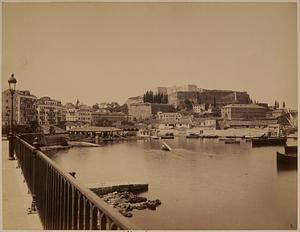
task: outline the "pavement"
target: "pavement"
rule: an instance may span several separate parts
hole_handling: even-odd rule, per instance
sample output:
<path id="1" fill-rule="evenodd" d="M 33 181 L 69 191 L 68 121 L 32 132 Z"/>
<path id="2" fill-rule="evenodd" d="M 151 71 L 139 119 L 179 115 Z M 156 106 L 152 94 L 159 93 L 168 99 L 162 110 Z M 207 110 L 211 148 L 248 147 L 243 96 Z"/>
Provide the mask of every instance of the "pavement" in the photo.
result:
<path id="1" fill-rule="evenodd" d="M 31 195 L 28 193 L 28 189 L 23 176 L 19 167 L 17 170 L 17 160 L 8 160 L 8 141 L 2 140 L 2 230 L 43 230 L 43 228 L 38 214 L 27 214 L 27 209 L 31 207 L 32 199 Z"/>

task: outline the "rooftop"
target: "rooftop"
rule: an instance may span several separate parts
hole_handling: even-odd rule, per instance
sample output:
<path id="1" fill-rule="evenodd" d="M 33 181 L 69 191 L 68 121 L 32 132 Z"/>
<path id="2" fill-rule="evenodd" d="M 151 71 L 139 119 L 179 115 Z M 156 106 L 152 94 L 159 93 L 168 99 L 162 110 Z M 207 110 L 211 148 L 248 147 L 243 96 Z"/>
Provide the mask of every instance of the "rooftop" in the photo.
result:
<path id="1" fill-rule="evenodd" d="M 91 127 L 75 128 L 71 129 L 68 131 L 75 132 L 108 132 L 117 131 L 121 131 L 121 129 L 114 127 L 105 127 L 89 126 Z"/>

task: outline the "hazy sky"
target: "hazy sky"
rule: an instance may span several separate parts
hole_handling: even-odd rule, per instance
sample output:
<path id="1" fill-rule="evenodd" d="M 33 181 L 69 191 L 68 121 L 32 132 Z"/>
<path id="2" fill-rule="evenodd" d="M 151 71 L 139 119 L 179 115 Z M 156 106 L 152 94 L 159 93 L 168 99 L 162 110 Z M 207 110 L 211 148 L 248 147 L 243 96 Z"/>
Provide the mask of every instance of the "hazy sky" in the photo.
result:
<path id="1" fill-rule="evenodd" d="M 297 108 L 297 3 L 4 3 L 2 8 L 3 12 L 3 54 L 2 89 L 7 88 L 7 81 L 13 71 L 18 81 L 18 89 L 27 89 L 39 97 L 48 95 L 63 102 L 75 102 L 77 98 L 82 102 L 88 104 L 105 101 L 117 101 L 123 104 L 128 97 L 142 94 L 148 89 L 158 86 L 168 86 L 188 84 L 197 84 L 200 88 L 245 90 L 256 100 L 273 104 L 275 99 L 281 102 L 285 101 L 288 106 Z"/>

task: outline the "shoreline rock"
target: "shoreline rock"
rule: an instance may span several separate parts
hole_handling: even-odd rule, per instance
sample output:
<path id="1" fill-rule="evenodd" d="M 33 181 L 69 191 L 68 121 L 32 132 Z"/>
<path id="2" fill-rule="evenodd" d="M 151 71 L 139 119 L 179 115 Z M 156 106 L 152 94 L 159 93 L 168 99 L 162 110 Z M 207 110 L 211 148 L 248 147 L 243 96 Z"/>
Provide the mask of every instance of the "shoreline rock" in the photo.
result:
<path id="1" fill-rule="evenodd" d="M 159 199 L 153 200 L 149 200 L 145 197 L 138 196 L 135 194 L 131 192 L 126 191 L 120 192 L 115 192 L 109 193 L 103 195 L 99 195 L 99 197 L 103 199 L 107 204 L 109 204 L 118 209 L 119 213 L 126 217 L 131 217 L 134 215 L 131 213 L 134 209 L 139 210 L 143 210 L 147 209 L 154 210 L 160 205 L 161 205 L 161 201 Z"/>

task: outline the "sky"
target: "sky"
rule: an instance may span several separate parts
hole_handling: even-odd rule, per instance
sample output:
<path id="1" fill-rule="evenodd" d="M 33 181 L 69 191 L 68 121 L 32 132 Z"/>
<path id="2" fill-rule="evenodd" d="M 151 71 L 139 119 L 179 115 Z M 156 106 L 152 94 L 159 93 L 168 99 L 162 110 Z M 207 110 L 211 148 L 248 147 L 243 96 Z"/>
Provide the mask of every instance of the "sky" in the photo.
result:
<path id="1" fill-rule="evenodd" d="M 297 108 L 297 3 L 122 3 L 2 3 L 2 90 L 8 87 L 7 81 L 11 73 L 15 74 L 18 89 L 29 90 L 38 97 L 47 96 L 60 100 L 64 103 L 79 101 L 90 105 L 97 102 L 116 101 L 123 104 L 128 97 L 142 95 L 146 90 L 161 86 L 168 86 L 194 84 L 201 88 L 247 91 L 254 100 L 271 104 L 276 100 L 280 102 L 284 101 L 288 107 Z"/>

